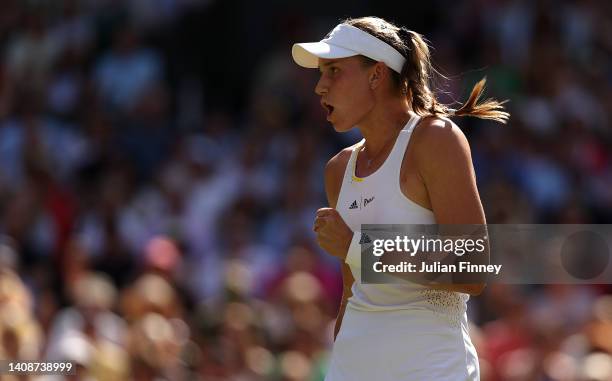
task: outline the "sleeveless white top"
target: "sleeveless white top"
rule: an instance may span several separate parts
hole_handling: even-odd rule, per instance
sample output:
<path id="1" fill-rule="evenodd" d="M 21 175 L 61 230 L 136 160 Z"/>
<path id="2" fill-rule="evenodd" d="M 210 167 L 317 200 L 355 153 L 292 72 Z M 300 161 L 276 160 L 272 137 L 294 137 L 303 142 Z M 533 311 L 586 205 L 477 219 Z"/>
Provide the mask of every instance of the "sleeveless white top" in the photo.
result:
<path id="1" fill-rule="evenodd" d="M 433 212 L 408 199 L 402 192 L 400 186 L 400 168 L 413 130 L 421 118 L 414 114 L 399 134 L 389 155 L 380 168 L 366 178 L 358 178 L 355 174 L 357 155 L 365 142 L 365 139 L 353 146 L 353 151 L 346 167 L 336 208 L 352 231 L 361 231 L 361 224 L 436 224 Z M 361 284 L 361 269 L 359 264 L 349 263 L 355 281 L 352 287 L 353 296 L 348 299 L 348 306 L 355 309 L 367 311 L 377 311 L 420 308 L 424 308 L 448 315 L 454 320 L 460 319 L 465 312 L 469 295 L 450 291 L 436 290 L 414 283 L 404 282 L 400 284 Z"/>

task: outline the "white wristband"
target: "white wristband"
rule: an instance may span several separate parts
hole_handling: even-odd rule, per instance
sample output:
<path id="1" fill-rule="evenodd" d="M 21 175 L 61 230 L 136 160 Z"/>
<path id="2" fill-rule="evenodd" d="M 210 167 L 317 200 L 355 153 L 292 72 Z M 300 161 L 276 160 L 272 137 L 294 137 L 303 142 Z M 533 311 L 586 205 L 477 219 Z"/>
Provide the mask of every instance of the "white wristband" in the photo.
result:
<path id="1" fill-rule="evenodd" d="M 360 243 L 362 234 L 361 231 L 355 231 L 352 238 L 345 260 L 345 263 L 354 268 L 358 268 L 361 267 L 361 245 Z"/>

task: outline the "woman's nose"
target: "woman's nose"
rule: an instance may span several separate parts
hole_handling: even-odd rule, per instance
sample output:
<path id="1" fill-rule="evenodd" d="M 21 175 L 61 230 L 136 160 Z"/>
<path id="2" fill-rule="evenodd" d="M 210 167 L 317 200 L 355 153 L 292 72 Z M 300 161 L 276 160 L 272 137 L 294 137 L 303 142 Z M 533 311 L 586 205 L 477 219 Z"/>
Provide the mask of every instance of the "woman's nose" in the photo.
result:
<path id="1" fill-rule="evenodd" d="M 315 93 L 320 96 L 328 92 L 328 87 L 326 81 L 325 81 L 323 76 L 321 76 L 315 87 Z"/>

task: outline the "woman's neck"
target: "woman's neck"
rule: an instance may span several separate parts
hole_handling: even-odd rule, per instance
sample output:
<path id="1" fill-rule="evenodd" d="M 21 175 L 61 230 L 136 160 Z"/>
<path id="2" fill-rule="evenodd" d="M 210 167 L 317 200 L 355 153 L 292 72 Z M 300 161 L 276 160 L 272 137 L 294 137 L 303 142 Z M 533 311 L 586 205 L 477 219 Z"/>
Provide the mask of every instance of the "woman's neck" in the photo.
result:
<path id="1" fill-rule="evenodd" d="M 367 160 L 372 161 L 386 151 L 402 129 L 414 114 L 410 106 L 398 108 L 394 110 L 385 109 L 380 112 L 373 110 L 368 118 L 359 124 L 359 128 L 362 135 L 365 139 L 365 144 L 364 151 Z"/>

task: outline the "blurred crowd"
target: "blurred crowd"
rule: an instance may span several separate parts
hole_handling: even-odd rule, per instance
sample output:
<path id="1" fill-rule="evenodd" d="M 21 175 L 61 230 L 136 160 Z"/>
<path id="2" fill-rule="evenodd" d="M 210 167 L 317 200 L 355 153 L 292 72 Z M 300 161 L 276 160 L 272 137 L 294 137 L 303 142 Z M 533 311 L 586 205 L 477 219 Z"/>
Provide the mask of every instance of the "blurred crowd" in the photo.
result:
<path id="1" fill-rule="evenodd" d="M 316 247 L 311 227 L 316 209 L 326 205 L 322 171 L 329 157 L 359 139 L 358 133 L 336 134 L 326 122 L 314 90 L 318 72 L 298 68 L 289 57 L 292 42 L 320 39 L 344 16 L 380 15 L 422 33 L 432 42 L 434 62 L 450 80 L 437 83 L 444 103 L 460 102 L 478 79 L 488 76 L 488 96 L 509 100 L 510 124 L 502 127 L 478 120 L 456 119 L 470 140 L 480 191 L 489 223 L 610 223 L 612 212 L 612 4 L 604 0 L 525 1 L 505 0 L 460 2 L 441 0 L 401 6 L 358 1 L 332 16 L 305 12 L 306 3 L 261 5 L 260 11 L 247 1 L 194 0 L 2 0 L 0 12 L 0 359 L 74 361 L 79 371 L 68 380 L 260 380 L 322 381 L 331 345 L 334 320 L 342 290 L 338 263 Z M 612 381 L 612 288 L 608 285 L 545 285 L 517 286 L 494 284 L 468 304 L 472 336 L 481 357 L 482 380 Z M 55 380 L 63 377 L 2 376 L 4 380 Z"/>

